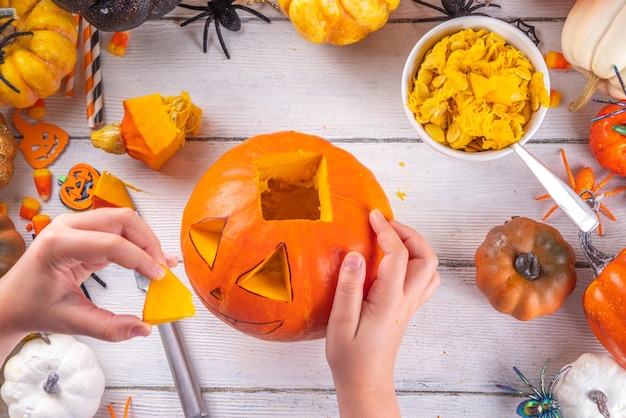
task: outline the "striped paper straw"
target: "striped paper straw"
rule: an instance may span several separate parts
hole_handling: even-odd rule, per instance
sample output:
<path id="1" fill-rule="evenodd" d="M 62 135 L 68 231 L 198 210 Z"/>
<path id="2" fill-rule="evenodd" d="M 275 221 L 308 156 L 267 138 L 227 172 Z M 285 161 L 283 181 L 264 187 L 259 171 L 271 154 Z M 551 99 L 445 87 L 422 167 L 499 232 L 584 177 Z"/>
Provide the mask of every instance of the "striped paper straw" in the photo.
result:
<path id="1" fill-rule="evenodd" d="M 69 74 L 65 78 L 65 97 L 73 97 L 74 93 L 75 75 L 75 65 L 71 70 Z M 75 23 L 77 30 L 80 30 L 80 26 L 81 16 L 78 14 L 74 14 Z M 78 40 L 78 35 L 77 39 L 74 45 L 75 48 L 77 48 Z"/>
<path id="2" fill-rule="evenodd" d="M 86 109 L 88 125 L 90 128 L 94 128 L 96 124 L 103 122 L 103 107 L 102 84 L 102 77 L 100 65 L 100 52 L 99 31 L 84 19 L 82 19 L 83 30 L 82 30 L 84 54 L 85 87 L 86 101 Z"/>

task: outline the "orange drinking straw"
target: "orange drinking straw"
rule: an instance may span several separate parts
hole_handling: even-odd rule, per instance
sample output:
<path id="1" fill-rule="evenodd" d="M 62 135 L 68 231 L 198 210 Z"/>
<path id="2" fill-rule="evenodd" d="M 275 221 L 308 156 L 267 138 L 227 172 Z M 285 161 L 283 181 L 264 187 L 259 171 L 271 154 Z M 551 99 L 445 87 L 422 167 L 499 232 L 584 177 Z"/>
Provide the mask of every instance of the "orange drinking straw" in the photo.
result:
<path id="1" fill-rule="evenodd" d="M 75 65 L 71 70 L 69 74 L 65 78 L 65 97 L 73 97 L 74 93 Z M 80 26 L 81 16 L 78 14 L 73 14 L 77 30 L 80 30 Z M 78 36 L 76 42 L 74 45 L 75 48 L 77 48 Z"/>
<path id="2" fill-rule="evenodd" d="M 86 107 L 88 126 L 93 129 L 96 124 L 103 122 L 102 114 L 103 108 L 102 85 L 102 77 L 100 65 L 100 50 L 99 31 L 84 19 L 82 19 L 83 30 L 82 30 L 84 53 L 85 88 L 86 100 Z"/>

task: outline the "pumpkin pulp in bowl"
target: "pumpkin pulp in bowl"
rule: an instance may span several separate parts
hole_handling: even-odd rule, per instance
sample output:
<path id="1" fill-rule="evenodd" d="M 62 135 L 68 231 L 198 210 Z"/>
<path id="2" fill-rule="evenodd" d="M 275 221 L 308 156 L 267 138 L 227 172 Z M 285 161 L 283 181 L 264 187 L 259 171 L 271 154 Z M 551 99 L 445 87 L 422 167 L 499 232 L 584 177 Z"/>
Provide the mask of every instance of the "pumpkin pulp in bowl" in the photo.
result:
<path id="1" fill-rule="evenodd" d="M 517 142 L 524 143 L 537 130 L 549 104 L 549 81 L 543 56 L 526 35 L 508 23 L 493 18 L 478 16 L 468 16 L 451 20 L 437 26 L 422 37 L 412 51 L 405 65 L 402 82 L 402 96 L 407 118 L 424 142 L 446 155 L 469 160 L 480 160 L 491 159 L 511 152 L 509 145 Z"/>

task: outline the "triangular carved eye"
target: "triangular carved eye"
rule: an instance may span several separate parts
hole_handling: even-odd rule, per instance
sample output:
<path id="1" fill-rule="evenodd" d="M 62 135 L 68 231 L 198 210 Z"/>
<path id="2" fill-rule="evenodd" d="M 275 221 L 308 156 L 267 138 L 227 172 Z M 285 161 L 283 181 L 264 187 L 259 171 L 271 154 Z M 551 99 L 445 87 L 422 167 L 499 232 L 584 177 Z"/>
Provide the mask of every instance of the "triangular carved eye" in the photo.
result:
<path id="1" fill-rule="evenodd" d="M 214 289 L 209 293 L 220 302 L 222 299 L 222 295 L 221 290 L 219 287 Z"/>
<path id="2" fill-rule="evenodd" d="M 285 244 L 281 242 L 268 258 L 263 261 L 249 272 L 243 274 L 237 281 L 237 285 L 250 292 L 266 298 L 278 301 L 287 302 L 292 301 L 292 292 L 290 271 L 286 248 Z"/>
<path id="3" fill-rule="evenodd" d="M 190 239 L 197 252 L 208 265 L 210 269 L 212 269 L 216 258 L 221 236 L 226 224 L 227 218 L 225 217 L 219 217 L 217 218 L 210 218 L 204 219 L 190 226 L 188 231 Z"/>

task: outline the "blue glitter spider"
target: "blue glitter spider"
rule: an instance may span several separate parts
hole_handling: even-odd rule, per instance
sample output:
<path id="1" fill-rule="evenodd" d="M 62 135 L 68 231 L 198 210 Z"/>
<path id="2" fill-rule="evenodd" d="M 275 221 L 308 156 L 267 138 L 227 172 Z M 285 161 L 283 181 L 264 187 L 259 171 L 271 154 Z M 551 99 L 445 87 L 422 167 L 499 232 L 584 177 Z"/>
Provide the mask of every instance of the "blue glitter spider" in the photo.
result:
<path id="1" fill-rule="evenodd" d="M 520 396 L 531 398 L 520 403 L 517 409 L 517 414 L 524 418 L 562 418 L 558 411 L 560 408 L 556 397 L 552 392 L 552 387 L 557 380 L 571 369 L 571 365 L 563 369 L 553 377 L 546 391 L 545 388 L 545 373 L 549 360 L 547 359 L 542 369 L 540 380 L 540 390 L 533 386 L 525 376 L 515 367 L 512 368 L 520 378 L 532 391 L 528 393 L 524 391 L 501 385 L 497 385 L 497 387 Z"/>

